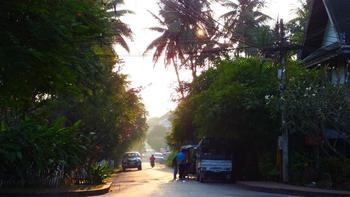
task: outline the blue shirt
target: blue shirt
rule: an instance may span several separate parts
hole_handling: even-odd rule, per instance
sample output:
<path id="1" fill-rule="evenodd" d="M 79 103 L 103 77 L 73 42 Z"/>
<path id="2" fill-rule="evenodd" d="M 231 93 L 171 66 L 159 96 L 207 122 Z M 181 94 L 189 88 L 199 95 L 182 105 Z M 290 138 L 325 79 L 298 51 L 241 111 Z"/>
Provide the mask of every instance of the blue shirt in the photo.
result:
<path id="1" fill-rule="evenodd" d="M 176 156 L 178 164 L 184 161 L 185 159 L 185 154 L 184 153 L 180 151 L 180 152 L 177 153 Z"/>

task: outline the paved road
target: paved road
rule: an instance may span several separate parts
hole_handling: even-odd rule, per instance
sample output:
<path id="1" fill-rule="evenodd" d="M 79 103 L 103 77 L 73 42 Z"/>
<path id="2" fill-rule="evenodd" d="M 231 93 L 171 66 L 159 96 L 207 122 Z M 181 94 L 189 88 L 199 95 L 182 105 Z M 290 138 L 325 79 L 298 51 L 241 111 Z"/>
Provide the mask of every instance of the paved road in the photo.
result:
<path id="1" fill-rule="evenodd" d="M 164 166 L 158 165 L 154 168 L 150 168 L 149 163 L 144 163 L 142 171 L 132 170 L 117 174 L 113 179 L 113 184 L 110 192 L 103 196 L 110 197 L 227 197 L 231 196 L 236 197 L 286 197 L 289 195 L 284 195 L 264 193 L 245 190 L 233 184 L 228 184 L 216 182 L 204 183 L 200 183 L 194 180 L 190 180 L 185 182 L 179 181 L 172 181 L 172 170 Z"/>

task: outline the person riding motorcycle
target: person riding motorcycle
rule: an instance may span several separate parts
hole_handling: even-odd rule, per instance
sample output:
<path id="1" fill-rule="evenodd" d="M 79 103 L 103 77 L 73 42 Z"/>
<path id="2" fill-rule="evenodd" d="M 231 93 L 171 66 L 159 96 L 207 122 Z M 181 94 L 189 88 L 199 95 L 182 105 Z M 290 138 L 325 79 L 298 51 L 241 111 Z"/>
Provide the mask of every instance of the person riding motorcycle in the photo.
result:
<path id="1" fill-rule="evenodd" d="M 155 158 L 153 154 L 152 154 L 150 158 L 149 158 L 152 169 L 155 165 Z"/>

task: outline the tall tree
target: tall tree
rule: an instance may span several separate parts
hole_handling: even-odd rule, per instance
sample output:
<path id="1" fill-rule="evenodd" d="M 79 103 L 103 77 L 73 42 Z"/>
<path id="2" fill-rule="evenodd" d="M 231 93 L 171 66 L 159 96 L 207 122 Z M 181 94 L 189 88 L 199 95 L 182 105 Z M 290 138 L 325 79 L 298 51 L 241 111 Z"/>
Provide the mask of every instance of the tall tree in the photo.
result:
<path id="1" fill-rule="evenodd" d="M 295 10 L 296 17 L 288 22 L 287 27 L 291 35 L 290 36 L 290 41 L 293 43 L 297 44 L 301 44 L 304 38 L 304 33 L 306 24 L 309 16 L 311 3 L 311 0 L 299 0 L 299 2 L 301 6 Z"/>
<path id="2" fill-rule="evenodd" d="M 180 80 L 179 71 L 182 67 L 191 70 L 193 78 L 195 78 L 197 74 L 197 67 L 199 66 L 197 60 L 201 52 L 215 45 L 215 37 L 216 27 L 211 15 L 211 12 L 208 1 L 193 0 L 189 1 L 179 0 L 160 0 L 159 5 L 160 10 L 158 16 L 152 13 L 151 13 L 158 21 L 161 26 L 159 27 L 151 27 L 150 29 L 161 33 L 162 34 L 150 44 L 145 51 L 145 53 L 155 48 L 155 51 L 153 57 L 153 62 L 158 62 L 159 58 L 164 54 L 164 62 L 166 66 L 170 64 L 174 66 L 179 86 L 179 90 L 183 99 L 185 97 L 184 88 L 184 83 Z"/>
<path id="3" fill-rule="evenodd" d="M 245 52 L 245 55 L 250 56 L 250 51 L 247 49 L 250 47 L 256 47 L 257 43 L 256 39 L 258 35 L 256 33 L 264 22 L 266 22 L 270 17 L 265 14 L 261 12 L 261 8 L 263 8 L 264 4 L 264 0 L 241 0 L 233 1 L 225 0 L 223 5 L 231 9 L 230 11 L 221 16 L 225 21 L 225 26 L 224 30 L 232 42 L 237 45 L 237 49 L 235 53 L 237 57 L 241 52 Z M 260 29 L 260 33 L 264 32 Z"/>
<path id="4" fill-rule="evenodd" d="M 91 167 L 93 163 L 101 159 L 117 159 L 134 142 L 143 138 L 146 129 L 145 118 L 145 110 L 137 91 L 128 88 L 126 76 L 113 72 L 113 68 L 118 59 L 111 44 L 116 42 L 123 43 L 117 38 L 129 35 L 130 31 L 122 30 L 124 26 L 115 26 L 115 21 L 119 17 L 115 12 L 108 14 L 109 8 L 98 0 L 68 1 L 25 0 L 21 1 L 0 1 L 0 23 L 3 29 L 0 33 L 0 140 L 1 145 L 0 160 L 5 161 L 0 168 L 0 179 L 22 180 L 20 184 L 16 181 L 3 181 L 9 184 L 33 185 L 45 183 L 51 183 L 51 178 L 56 179 L 55 183 L 63 183 L 64 179 L 74 173 L 79 173 L 78 168 L 90 174 Z"/>
<path id="5" fill-rule="evenodd" d="M 132 39 L 132 31 L 129 26 L 120 19 L 126 14 L 130 14 L 133 13 L 132 11 L 123 9 L 119 9 L 120 6 L 124 4 L 124 0 L 101 0 L 102 3 L 110 16 L 111 23 L 112 27 L 112 31 L 114 32 L 114 39 L 118 45 L 119 43 L 123 48 L 129 52 L 129 47 L 125 39 L 123 38 L 127 38 Z"/>

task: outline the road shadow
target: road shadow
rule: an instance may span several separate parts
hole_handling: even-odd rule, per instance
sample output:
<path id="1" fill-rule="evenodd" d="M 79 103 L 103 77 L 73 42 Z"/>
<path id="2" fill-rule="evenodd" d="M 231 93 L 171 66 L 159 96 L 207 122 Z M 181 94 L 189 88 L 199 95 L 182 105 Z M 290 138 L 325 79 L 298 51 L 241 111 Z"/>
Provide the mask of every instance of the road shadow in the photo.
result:
<path id="1" fill-rule="evenodd" d="M 138 170 L 137 168 L 135 169 L 127 169 L 123 171 L 123 170 L 118 171 L 117 173 L 134 173 L 139 172 L 142 170 Z"/>

